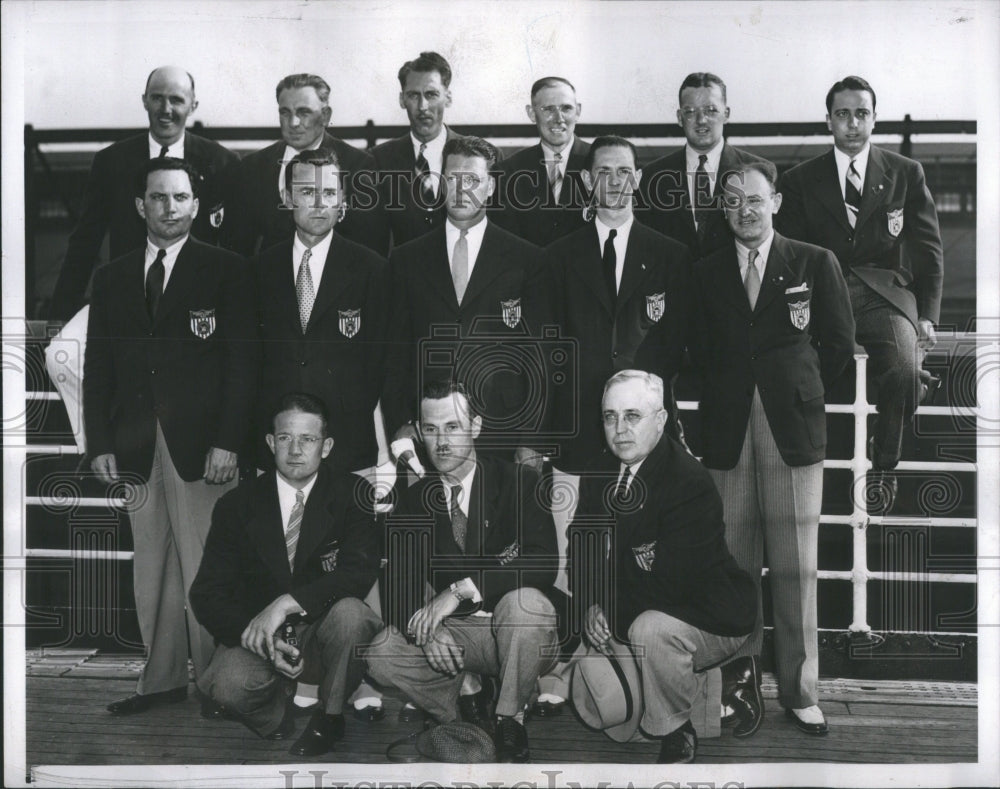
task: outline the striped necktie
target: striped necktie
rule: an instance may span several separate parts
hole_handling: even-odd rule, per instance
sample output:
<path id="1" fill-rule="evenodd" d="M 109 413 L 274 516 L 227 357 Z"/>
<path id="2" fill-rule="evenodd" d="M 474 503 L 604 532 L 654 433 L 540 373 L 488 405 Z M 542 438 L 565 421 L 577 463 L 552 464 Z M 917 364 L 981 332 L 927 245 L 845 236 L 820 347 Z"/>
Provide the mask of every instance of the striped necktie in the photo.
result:
<path id="1" fill-rule="evenodd" d="M 290 568 L 294 571 L 294 563 L 297 544 L 299 537 L 302 521 L 304 514 L 304 494 L 302 490 L 297 490 L 295 502 L 290 514 L 288 526 L 285 535 L 286 546 Z"/>
<path id="2" fill-rule="evenodd" d="M 850 225 L 853 229 L 856 225 L 861 205 L 861 192 L 862 182 L 859 173 L 855 167 L 855 161 L 853 158 L 850 162 L 845 181 L 845 205 L 847 209 L 847 216 Z"/>
<path id="3" fill-rule="evenodd" d="M 560 170 L 560 164 L 562 160 L 562 153 L 556 153 L 553 159 L 549 160 L 547 167 L 549 184 L 553 197 L 554 201 L 558 203 L 563 179 L 563 176 Z"/>

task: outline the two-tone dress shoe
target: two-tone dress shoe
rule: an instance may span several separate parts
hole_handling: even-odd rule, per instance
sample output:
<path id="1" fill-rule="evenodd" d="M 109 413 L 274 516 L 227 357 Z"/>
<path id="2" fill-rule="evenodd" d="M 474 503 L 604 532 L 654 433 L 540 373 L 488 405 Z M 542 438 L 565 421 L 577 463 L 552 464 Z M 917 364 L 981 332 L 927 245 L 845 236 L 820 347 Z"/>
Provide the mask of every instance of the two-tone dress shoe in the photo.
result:
<path id="1" fill-rule="evenodd" d="M 733 725 L 733 736 L 741 738 L 752 736 L 760 727 L 764 713 L 764 704 L 761 692 L 761 673 L 758 659 L 752 655 L 735 660 L 723 667 L 724 677 L 722 703 L 733 710 L 733 716 L 725 725 Z"/>
<path id="2" fill-rule="evenodd" d="M 360 708 L 353 707 L 353 716 L 357 719 L 365 723 L 370 723 L 382 720 L 385 716 L 385 712 L 382 705 L 371 705 Z"/>
<path id="3" fill-rule="evenodd" d="M 407 702 L 400 710 L 398 714 L 398 722 L 406 724 L 417 722 L 422 722 L 427 718 L 427 714 L 421 709 Z"/>
<path id="4" fill-rule="evenodd" d="M 315 756 L 324 754 L 333 749 L 335 743 L 344 737 L 345 723 L 343 715 L 339 714 L 328 714 L 318 709 L 311 717 L 304 732 L 289 750 L 290 754 L 296 756 Z"/>
<path id="5" fill-rule="evenodd" d="M 529 758 L 529 745 L 525 727 L 512 717 L 499 717 L 496 722 L 494 736 L 497 758 L 497 763 L 526 763 Z"/>
<path id="6" fill-rule="evenodd" d="M 662 738 L 661 746 L 657 762 L 662 764 L 673 763 L 692 763 L 696 758 L 698 737 L 695 730 L 689 719 L 680 727 Z"/>
<path id="7" fill-rule="evenodd" d="M 530 717 L 548 718 L 557 716 L 561 714 L 566 705 L 565 699 L 556 701 L 548 700 L 538 700 L 530 707 Z"/>
<path id="8" fill-rule="evenodd" d="M 107 705 L 106 709 L 111 713 L 117 715 L 129 715 L 143 712 L 154 706 L 164 703 L 176 703 L 184 701 L 187 695 L 187 686 L 185 685 L 170 690 L 146 694 L 135 694 Z"/>
<path id="9" fill-rule="evenodd" d="M 785 713 L 787 718 L 791 720 L 798 729 L 808 734 L 816 736 L 822 736 L 828 734 L 829 729 L 824 716 L 820 709 L 816 704 L 806 708 L 796 709 L 786 708 Z"/>

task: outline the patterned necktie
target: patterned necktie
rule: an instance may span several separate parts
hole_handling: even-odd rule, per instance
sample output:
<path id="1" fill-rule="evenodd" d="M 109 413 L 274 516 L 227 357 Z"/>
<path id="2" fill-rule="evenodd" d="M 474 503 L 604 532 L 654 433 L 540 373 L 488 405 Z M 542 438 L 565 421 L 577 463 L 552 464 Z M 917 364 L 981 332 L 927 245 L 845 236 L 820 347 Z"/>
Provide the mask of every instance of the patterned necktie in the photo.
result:
<path id="1" fill-rule="evenodd" d="M 459 504 L 459 500 L 463 492 L 462 485 L 455 485 L 451 487 L 451 500 L 450 515 L 454 540 L 464 554 L 465 549 L 467 529 L 467 516 L 463 513 Z"/>
<path id="2" fill-rule="evenodd" d="M 161 148 L 159 155 L 157 158 L 162 158 L 167 157 L 168 153 L 168 146 L 164 145 Z"/>
<path id="3" fill-rule="evenodd" d="M 630 467 L 626 465 L 623 473 L 617 484 L 614 496 L 614 502 L 616 506 L 621 507 L 626 503 L 628 494 L 628 485 L 630 477 Z"/>
<path id="4" fill-rule="evenodd" d="M 425 206 L 428 207 L 434 202 L 435 197 L 434 188 L 430 174 L 429 164 L 425 156 L 426 143 L 421 143 L 416 161 L 416 174 L 419 180 L 420 190 Z"/>
<path id="5" fill-rule="evenodd" d="M 461 305 L 469 280 L 469 258 L 467 236 L 467 229 L 462 229 L 454 247 L 452 261 L 452 277 L 458 302 Z"/>
<path id="6" fill-rule="evenodd" d="M 155 317 L 159 301 L 163 291 L 165 272 L 164 260 L 166 253 L 164 249 L 159 249 L 155 259 L 147 273 L 145 281 L 145 291 L 147 310 L 152 321 Z"/>
<path id="7" fill-rule="evenodd" d="M 758 255 L 758 250 L 750 250 L 748 256 L 748 267 L 744 282 L 745 289 L 747 293 L 749 303 L 752 309 L 754 308 L 759 294 L 761 283 L 760 277 L 757 269 L 756 262 Z"/>
<path id="8" fill-rule="evenodd" d="M 290 514 L 288 526 L 285 535 L 286 546 L 290 568 L 294 571 L 294 562 L 297 544 L 299 537 L 301 525 L 304 514 L 304 494 L 302 490 L 297 490 L 295 502 Z"/>
<path id="9" fill-rule="evenodd" d="M 309 264 L 312 251 L 307 249 L 303 254 L 296 280 L 296 291 L 302 332 L 305 333 L 315 299 L 315 291 Z"/>
<path id="10" fill-rule="evenodd" d="M 855 167 L 855 161 L 853 158 L 850 162 L 845 181 L 845 205 L 847 209 L 847 215 L 849 223 L 852 228 L 856 226 L 858 215 L 861 205 L 861 192 L 862 182 L 859 173 Z"/>
<path id="11" fill-rule="evenodd" d="M 604 245 L 602 258 L 605 278 L 612 304 L 616 302 L 617 294 L 616 267 L 617 269 L 616 253 L 614 243 L 617 233 L 617 229 L 611 229 Z"/>
<path id="12" fill-rule="evenodd" d="M 547 167 L 549 185 L 555 202 L 558 202 L 562 186 L 563 176 L 560 170 L 560 164 L 562 160 L 562 153 L 556 153 L 553 159 L 549 160 Z"/>
<path id="13" fill-rule="evenodd" d="M 694 213 L 696 225 L 699 231 L 703 230 L 708 213 L 711 209 L 713 204 L 711 189 L 711 181 L 706 169 L 707 154 L 700 154 L 698 167 L 695 174 L 695 198 Z"/>

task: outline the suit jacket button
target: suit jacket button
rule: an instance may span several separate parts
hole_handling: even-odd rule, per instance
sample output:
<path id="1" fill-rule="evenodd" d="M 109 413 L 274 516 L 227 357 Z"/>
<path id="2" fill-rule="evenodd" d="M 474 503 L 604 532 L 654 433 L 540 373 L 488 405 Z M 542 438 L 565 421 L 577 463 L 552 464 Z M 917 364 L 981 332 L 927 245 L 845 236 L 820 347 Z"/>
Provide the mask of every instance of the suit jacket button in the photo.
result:
<path id="1" fill-rule="evenodd" d="M 155 369 L 151 369 L 150 372 L 151 375 L 155 375 L 156 371 Z"/>
<path id="2" fill-rule="evenodd" d="M 615 350 L 612 354 L 612 358 L 617 358 L 618 356 L 618 352 L 616 351 Z"/>
<path id="3" fill-rule="evenodd" d="M 853 235 L 848 235 L 847 237 L 847 241 L 849 242 L 853 242 Z"/>
<path id="4" fill-rule="evenodd" d="M 755 326 L 755 323 L 752 319 L 749 323 L 750 326 L 753 327 Z"/>
<path id="5" fill-rule="evenodd" d="M 303 361 L 300 362 L 300 366 L 305 367 L 307 364 L 307 362 L 303 360 Z"/>

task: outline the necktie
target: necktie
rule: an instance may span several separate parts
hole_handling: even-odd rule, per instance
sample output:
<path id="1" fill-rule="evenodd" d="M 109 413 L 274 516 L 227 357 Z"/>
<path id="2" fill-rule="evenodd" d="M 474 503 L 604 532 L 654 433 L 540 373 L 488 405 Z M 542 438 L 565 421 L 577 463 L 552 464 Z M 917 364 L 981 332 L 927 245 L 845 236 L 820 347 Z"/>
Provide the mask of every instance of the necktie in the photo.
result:
<path id="1" fill-rule="evenodd" d="M 700 153 L 698 167 L 695 174 L 695 195 L 694 214 L 697 228 L 700 232 L 704 226 L 707 215 L 713 205 L 710 178 L 706 170 L 707 155 Z"/>
<path id="2" fill-rule="evenodd" d="M 614 496 L 614 503 L 618 506 L 624 505 L 627 499 L 628 489 L 628 484 L 630 477 L 630 468 L 627 464 L 623 473 L 617 484 Z"/>
<path id="3" fill-rule="evenodd" d="M 164 145 L 161 148 L 158 158 L 163 158 L 167 156 L 168 154 L 168 146 Z"/>
<path id="4" fill-rule="evenodd" d="M 309 262 L 312 251 L 307 249 L 303 254 L 296 280 L 296 293 L 299 307 L 300 321 L 303 334 L 306 330 L 315 298 L 315 292 Z"/>
<path id="5" fill-rule="evenodd" d="M 855 160 L 851 159 L 845 181 L 845 205 L 847 209 L 847 215 L 850 226 L 854 228 L 856 224 L 861 205 L 861 192 L 862 182 L 859 173 L 855 167 Z"/>
<path id="6" fill-rule="evenodd" d="M 285 535 L 286 546 L 290 568 L 294 569 L 294 559 L 302 521 L 304 513 L 304 494 L 302 490 L 297 490 L 295 502 L 290 514 L 288 526 Z"/>
<path id="7" fill-rule="evenodd" d="M 464 554 L 465 549 L 467 529 L 467 517 L 462 511 L 459 504 L 459 499 L 463 492 L 462 485 L 455 485 L 451 487 L 451 500 L 450 515 L 454 539 Z"/>
<path id="8" fill-rule="evenodd" d="M 429 207 L 434 201 L 435 196 L 434 189 L 430 176 L 429 164 L 425 156 L 426 143 L 421 143 L 416 161 L 416 172 L 419 182 L 421 194 L 425 203 L 425 207 Z"/>
<path id="9" fill-rule="evenodd" d="M 555 202 L 559 201 L 563 177 L 560 170 L 560 163 L 562 159 L 561 153 L 556 153 L 553 158 L 548 162 L 548 175 L 549 185 Z"/>
<path id="10" fill-rule="evenodd" d="M 758 297 L 761 284 L 760 277 L 756 265 L 756 261 L 758 254 L 758 250 L 750 250 L 748 257 L 748 269 L 744 280 L 744 284 L 747 294 L 749 303 L 752 309 L 754 308 Z"/>
<path id="11" fill-rule="evenodd" d="M 145 283 L 145 291 L 147 310 L 151 321 L 155 318 L 158 303 L 163 291 L 165 272 L 164 260 L 166 253 L 164 249 L 159 249 L 155 259 L 147 273 Z"/>
<path id="12" fill-rule="evenodd" d="M 452 277 L 458 302 L 461 304 L 469 281 L 469 268 L 467 230 L 462 229 L 453 251 L 452 262 Z"/>
<path id="13" fill-rule="evenodd" d="M 616 267 L 617 269 L 616 253 L 614 243 L 617 233 L 617 229 L 611 229 L 604 245 L 602 258 L 605 278 L 612 304 L 616 302 L 617 294 Z"/>

